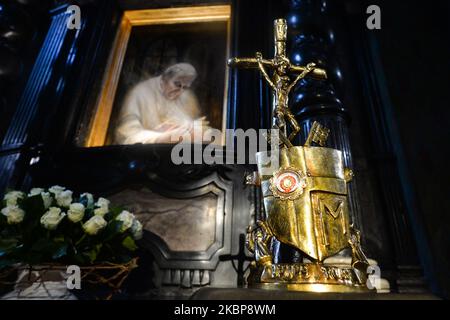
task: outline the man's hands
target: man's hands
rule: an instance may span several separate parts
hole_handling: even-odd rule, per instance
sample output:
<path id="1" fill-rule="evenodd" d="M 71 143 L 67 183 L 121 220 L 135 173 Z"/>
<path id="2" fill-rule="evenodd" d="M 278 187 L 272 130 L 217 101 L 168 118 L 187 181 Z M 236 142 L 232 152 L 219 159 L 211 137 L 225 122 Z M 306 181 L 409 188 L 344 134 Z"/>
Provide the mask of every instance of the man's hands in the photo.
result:
<path id="1" fill-rule="evenodd" d="M 190 138 L 190 142 L 202 142 L 203 133 L 209 128 L 209 121 L 206 120 L 206 116 L 201 118 L 197 119 L 193 122 L 181 125 L 168 122 L 163 123 L 154 129 L 161 133 L 155 142 L 158 143 L 173 143 L 180 142 L 184 139 Z M 195 131 L 196 135 L 193 135 Z"/>
<path id="2" fill-rule="evenodd" d="M 189 134 L 190 130 L 190 126 L 186 125 L 170 125 L 164 124 L 157 127 L 158 131 L 161 131 L 161 129 L 165 129 L 166 130 L 162 131 L 156 139 L 156 143 L 170 143 L 179 142 L 181 141 L 183 136 Z"/>

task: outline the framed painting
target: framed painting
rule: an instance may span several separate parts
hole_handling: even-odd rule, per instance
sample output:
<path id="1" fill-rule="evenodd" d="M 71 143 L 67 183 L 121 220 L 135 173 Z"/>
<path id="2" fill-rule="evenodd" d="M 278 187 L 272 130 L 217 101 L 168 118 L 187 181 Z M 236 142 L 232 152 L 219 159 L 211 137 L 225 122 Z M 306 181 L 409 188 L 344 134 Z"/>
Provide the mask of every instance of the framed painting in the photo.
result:
<path id="1" fill-rule="evenodd" d="M 175 143 L 174 137 L 188 135 L 197 143 L 203 142 L 201 134 L 194 137 L 193 132 L 200 128 L 204 132 L 211 127 L 225 132 L 226 125 L 228 78 L 226 62 L 229 55 L 231 9 L 229 5 L 193 7 L 125 11 L 108 62 L 101 92 L 98 98 L 94 115 L 90 120 L 86 137 L 83 144 L 87 147 L 122 144 L 136 144 Z M 225 138 L 223 133 L 219 141 L 207 141 L 223 145 Z"/>

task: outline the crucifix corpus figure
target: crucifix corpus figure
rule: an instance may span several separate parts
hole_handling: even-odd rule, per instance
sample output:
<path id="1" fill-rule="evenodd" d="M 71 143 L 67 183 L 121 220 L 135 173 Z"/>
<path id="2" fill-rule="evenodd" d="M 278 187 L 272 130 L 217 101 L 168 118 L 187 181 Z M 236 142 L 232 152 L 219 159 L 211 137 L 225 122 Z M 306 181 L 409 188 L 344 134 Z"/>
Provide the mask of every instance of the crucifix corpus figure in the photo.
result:
<path id="1" fill-rule="evenodd" d="M 257 52 L 255 58 L 233 58 L 228 60 L 228 66 L 249 69 L 258 69 L 273 91 L 272 120 L 272 129 L 280 129 L 280 139 L 283 144 L 288 147 L 292 147 L 292 141 L 300 130 L 298 123 L 289 108 L 288 103 L 288 99 L 290 92 L 300 80 L 308 76 L 320 80 L 325 80 L 327 77 L 325 70 L 317 67 L 314 63 L 310 63 L 305 67 L 292 64 L 286 55 L 287 24 L 285 19 L 278 19 L 274 21 L 275 52 L 274 59 L 263 59 L 261 52 Z M 291 133 L 287 138 L 287 123 L 291 128 Z M 271 78 L 265 68 L 271 69 L 273 72 Z M 296 76 L 293 81 L 290 76 Z"/>

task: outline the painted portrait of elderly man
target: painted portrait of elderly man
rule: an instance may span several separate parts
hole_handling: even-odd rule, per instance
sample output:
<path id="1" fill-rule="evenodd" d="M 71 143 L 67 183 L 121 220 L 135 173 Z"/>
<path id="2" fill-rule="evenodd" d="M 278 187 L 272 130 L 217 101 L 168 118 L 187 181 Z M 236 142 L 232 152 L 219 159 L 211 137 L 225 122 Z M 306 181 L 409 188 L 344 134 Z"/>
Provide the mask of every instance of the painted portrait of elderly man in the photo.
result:
<path id="1" fill-rule="evenodd" d="M 124 60 L 108 132 L 106 144 L 162 144 L 179 142 L 174 137 L 189 136 L 194 143 L 202 143 L 202 137 L 193 137 L 194 128 L 203 132 L 210 128 L 222 130 L 224 126 L 225 101 L 225 76 L 227 52 L 227 31 L 225 22 L 215 22 L 213 23 L 190 23 L 161 26 L 155 25 L 136 28 L 131 34 Z"/>
<path id="2" fill-rule="evenodd" d="M 203 130 L 207 130 L 209 124 L 205 117 L 200 118 L 200 107 L 196 96 L 190 88 L 197 75 L 195 68 L 187 63 L 179 63 L 169 67 L 160 75 L 144 81 L 135 86 L 127 95 L 118 120 L 116 131 L 116 141 L 120 144 L 149 143 L 170 143 L 176 137 L 194 133 L 194 125 L 201 125 Z"/>

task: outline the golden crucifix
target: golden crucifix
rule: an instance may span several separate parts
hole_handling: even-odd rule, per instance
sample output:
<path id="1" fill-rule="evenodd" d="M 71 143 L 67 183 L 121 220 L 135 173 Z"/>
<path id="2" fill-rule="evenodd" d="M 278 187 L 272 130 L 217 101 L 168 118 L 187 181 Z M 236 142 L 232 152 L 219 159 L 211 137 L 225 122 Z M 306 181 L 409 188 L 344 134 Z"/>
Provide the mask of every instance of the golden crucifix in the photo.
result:
<path id="1" fill-rule="evenodd" d="M 288 147 L 292 146 L 291 142 L 300 130 L 298 123 L 289 108 L 288 103 L 288 98 L 291 90 L 299 81 L 307 76 L 320 80 L 325 80 L 327 77 L 326 71 L 316 67 L 315 63 L 310 63 L 305 67 L 292 64 L 286 55 L 287 24 L 285 19 L 276 19 L 274 23 L 275 53 L 273 59 L 268 60 L 263 58 L 261 53 L 257 52 L 255 58 L 233 58 L 228 60 L 228 66 L 233 67 L 252 69 L 259 69 L 264 78 L 273 90 L 272 123 L 272 128 L 280 130 L 280 140 Z M 287 126 L 286 119 L 291 127 L 291 133 L 287 139 Z M 271 78 L 265 68 L 274 70 Z M 292 82 L 290 75 L 297 75 Z"/>

